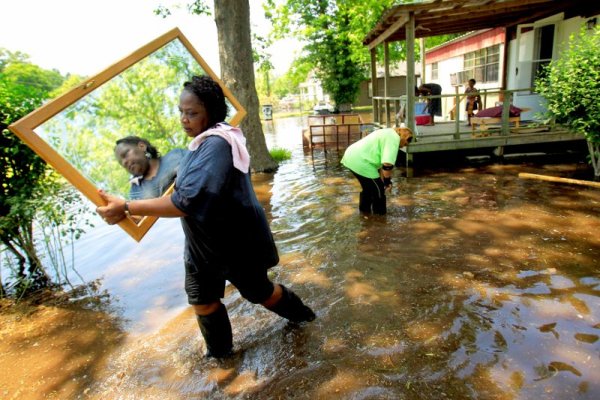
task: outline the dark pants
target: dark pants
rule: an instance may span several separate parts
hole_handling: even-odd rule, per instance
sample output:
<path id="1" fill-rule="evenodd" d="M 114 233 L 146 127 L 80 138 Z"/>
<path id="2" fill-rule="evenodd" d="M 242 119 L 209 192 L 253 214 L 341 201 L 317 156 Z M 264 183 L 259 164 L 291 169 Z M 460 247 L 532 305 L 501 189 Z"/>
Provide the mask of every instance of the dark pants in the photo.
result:
<path id="1" fill-rule="evenodd" d="M 362 192 L 360 193 L 359 210 L 364 213 L 372 213 L 381 215 L 385 215 L 387 210 L 386 207 L 386 199 L 384 185 L 382 179 L 378 178 L 368 178 L 357 174 L 353 172 L 354 175 L 358 180 L 362 188 Z"/>
<path id="2" fill-rule="evenodd" d="M 244 265 L 237 268 L 233 268 L 226 274 L 212 268 L 202 265 L 195 266 L 192 262 L 184 262 L 186 271 L 185 278 L 185 288 L 188 298 L 189 305 L 201 305 L 219 301 L 219 299 L 224 297 L 225 288 L 227 280 L 236 287 L 242 296 L 249 301 L 256 304 L 266 301 L 273 293 L 274 285 L 267 276 L 267 268 L 259 267 L 254 268 L 250 265 Z"/>

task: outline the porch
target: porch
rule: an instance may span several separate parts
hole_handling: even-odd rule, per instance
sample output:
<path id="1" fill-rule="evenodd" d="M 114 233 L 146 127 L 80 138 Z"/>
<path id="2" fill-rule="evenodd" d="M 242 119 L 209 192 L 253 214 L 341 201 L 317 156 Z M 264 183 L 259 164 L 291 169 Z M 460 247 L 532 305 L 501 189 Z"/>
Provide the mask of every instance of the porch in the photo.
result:
<path id="1" fill-rule="evenodd" d="M 524 107 L 532 104 L 525 99 L 532 91 L 529 87 L 524 89 L 489 91 L 481 94 L 484 105 L 501 105 L 502 115 L 496 118 L 478 118 L 476 113 L 470 126 L 468 126 L 462 101 L 463 94 L 431 96 L 452 102 L 453 106 L 448 114 L 437 118 L 434 126 L 410 124 L 415 135 L 415 140 L 405 148 L 400 150 L 405 154 L 407 172 L 411 169 L 415 156 L 419 154 L 455 151 L 467 151 L 473 155 L 494 153 L 495 156 L 502 157 L 509 146 L 525 146 L 535 153 L 536 144 L 540 149 L 549 145 L 564 142 L 585 144 L 585 137 L 549 121 L 538 120 L 543 109 L 534 107 Z M 373 128 L 381 128 L 399 125 L 398 113 L 406 102 L 406 97 L 373 97 Z M 522 111 L 519 116 L 511 116 L 510 111 L 511 106 L 520 107 Z M 510 101 L 498 102 L 497 99 L 510 99 Z"/>
<path id="2" fill-rule="evenodd" d="M 578 17 L 565 23 L 571 29 L 600 12 L 600 4 L 582 0 L 563 1 L 541 0 L 530 1 L 514 0 L 491 0 L 483 3 L 477 0 L 441 0 L 439 1 L 404 3 L 391 7 L 362 42 L 371 52 L 371 71 L 372 93 L 382 93 L 377 86 L 376 67 L 379 61 L 384 63 L 383 97 L 373 97 L 373 123 L 375 127 L 396 126 L 399 122 L 395 116 L 405 103 L 405 125 L 415 132 L 417 140 L 404 149 L 407 167 L 411 165 L 414 157 L 419 154 L 458 151 L 464 150 L 472 153 L 493 151 L 497 155 L 502 156 L 507 148 L 525 146 L 532 148 L 554 145 L 559 147 L 564 143 L 585 143 L 584 137 L 557 126 L 540 121 L 545 102 L 530 89 L 522 87 L 532 85 L 538 64 L 532 61 L 556 57 L 534 57 L 530 53 L 526 59 L 518 59 L 524 49 L 520 46 L 521 34 L 527 31 L 518 29 L 518 25 L 535 23 L 550 17 L 560 20 Z M 465 126 L 464 107 L 460 100 L 464 93 L 445 94 L 437 97 L 447 104 L 454 115 L 446 111 L 447 115 L 437 118 L 435 126 L 416 125 L 416 102 L 420 101 L 415 95 L 414 88 L 417 84 L 415 67 L 416 55 L 416 40 L 420 39 L 421 55 L 425 54 L 423 38 L 452 33 L 463 33 L 497 27 L 504 28 L 504 44 L 499 63 L 500 77 L 496 97 L 484 102 L 484 108 L 502 105 L 502 114 L 493 119 L 480 120 L 475 128 Z M 390 43 L 405 42 L 407 67 L 406 77 L 406 97 L 389 97 Z M 509 115 L 511 105 L 528 111 L 517 117 Z M 426 76 L 426 60 L 421 58 L 421 75 L 422 83 Z M 436 70 L 436 77 L 428 76 L 434 82 L 440 72 Z"/>

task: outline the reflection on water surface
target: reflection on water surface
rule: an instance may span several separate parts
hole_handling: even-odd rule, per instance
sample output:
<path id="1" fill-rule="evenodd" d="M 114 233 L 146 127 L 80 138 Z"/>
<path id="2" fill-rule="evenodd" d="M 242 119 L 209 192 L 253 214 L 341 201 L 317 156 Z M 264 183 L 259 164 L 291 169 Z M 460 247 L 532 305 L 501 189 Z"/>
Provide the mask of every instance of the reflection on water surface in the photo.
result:
<path id="1" fill-rule="evenodd" d="M 301 125 L 296 118 L 265 123 L 268 146 L 292 149 L 293 158 L 283 163 L 276 175 L 254 175 L 255 186 L 270 216 L 281 255 L 280 267 L 273 270 L 273 278 L 292 287 L 313 307 L 318 316 L 315 322 L 295 329 L 276 316 L 241 299 L 234 289 L 225 298 L 234 329 L 235 358 L 221 362 L 202 360 L 203 347 L 195 321 L 185 305 L 180 257 L 182 239 L 175 224 L 165 223 L 166 236 L 153 229 L 140 245 L 119 244 L 109 237 L 87 242 L 89 252 L 107 253 L 114 246 L 123 246 L 121 254 L 85 267 L 106 273 L 105 284 L 119 302 L 134 334 L 128 344 L 113 355 L 108 370 L 91 392 L 98 398 L 180 398 L 417 399 L 427 398 L 530 399 L 591 399 L 600 397 L 600 234 L 600 190 L 518 179 L 519 171 L 573 177 L 587 167 L 582 163 L 542 164 L 523 159 L 504 164 L 479 164 L 430 169 L 408 180 L 397 169 L 387 217 L 361 217 L 357 211 L 359 185 L 349 172 L 339 167 L 337 154 L 315 154 L 315 162 L 301 150 Z"/>

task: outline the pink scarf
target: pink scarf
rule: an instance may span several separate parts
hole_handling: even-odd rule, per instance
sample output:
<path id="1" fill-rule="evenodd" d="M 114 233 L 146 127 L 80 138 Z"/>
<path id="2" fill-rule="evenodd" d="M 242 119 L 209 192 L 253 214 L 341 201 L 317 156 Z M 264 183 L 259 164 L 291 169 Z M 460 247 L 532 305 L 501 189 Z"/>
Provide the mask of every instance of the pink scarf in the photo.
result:
<path id="1" fill-rule="evenodd" d="M 190 151 L 195 151 L 206 138 L 213 135 L 219 136 L 225 139 L 230 144 L 232 151 L 233 163 L 234 167 L 244 173 L 249 173 L 250 157 L 246 147 L 246 139 L 240 129 L 223 123 L 218 123 L 217 125 L 195 137 L 189 144 L 188 147 Z"/>

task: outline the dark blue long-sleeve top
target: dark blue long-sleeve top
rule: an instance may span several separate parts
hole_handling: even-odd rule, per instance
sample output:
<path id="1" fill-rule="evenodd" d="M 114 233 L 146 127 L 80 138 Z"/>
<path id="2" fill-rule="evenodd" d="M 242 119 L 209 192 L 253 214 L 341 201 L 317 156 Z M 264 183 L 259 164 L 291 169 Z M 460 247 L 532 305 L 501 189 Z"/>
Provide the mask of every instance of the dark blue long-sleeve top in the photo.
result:
<path id="1" fill-rule="evenodd" d="M 174 191 L 171 196 L 174 205 L 188 215 L 181 220 L 186 240 L 185 247 L 185 260 L 194 264 L 204 264 L 226 272 L 236 268 L 269 268 L 277 264 L 279 260 L 277 249 L 263 209 L 257 199 L 252 186 L 249 174 L 234 168 L 231 147 L 225 139 L 217 136 L 208 136 L 195 151 L 191 151 L 181 160 Z"/>

